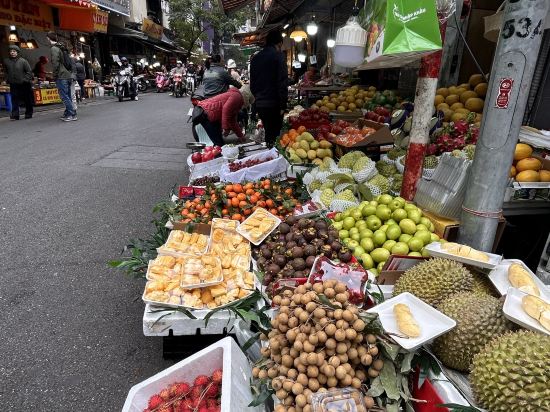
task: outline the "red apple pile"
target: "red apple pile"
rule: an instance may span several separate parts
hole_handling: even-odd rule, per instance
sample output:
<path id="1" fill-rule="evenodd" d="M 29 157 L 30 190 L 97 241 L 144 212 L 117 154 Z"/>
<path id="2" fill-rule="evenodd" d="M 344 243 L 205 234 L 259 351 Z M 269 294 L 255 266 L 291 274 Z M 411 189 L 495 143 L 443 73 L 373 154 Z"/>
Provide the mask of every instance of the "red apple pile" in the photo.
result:
<path id="1" fill-rule="evenodd" d="M 375 110 L 369 111 L 365 114 L 365 119 L 380 123 L 388 123 L 390 122 L 391 114 L 391 110 L 381 106 L 379 106 L 374 109 Z"/>
<path id="2" fill-rule="evenodd" d="M 303 125 L 309 128 L 316 128 L 324 124 L 330 124 L 329 116 L 328 112 L 322 111 L 318 109 L 310 109 L 312 108 L 303 110 L 298 116 L 293 116 L 288 119 L 293 129 L 297 129 L 298 127 Z"/>
<path id="3" fill-rule="evenodd" d="M 230 172 L 235 172 L 240 170 L 244 168 L 248 168 L 263 163 L 273 160 L 273 157 L 268 157 L 264 159 L 251 159 L 239 162 L 230 162 L 228 165 Z"/>
<path id="4" fill-rule="evenodd" d="M 221 146 L 208 146 L 204 148 L 202 152 L 197 152 L 192 154 L 191 159 L 194 164 L 205 162 L 212 160 L 220 155 L 221 155 Z"/>
<path id="5" fill-rule="evenodd" d="M 143 412 L 221 412 L 221 401 L 222 369 L 216 369 L 210 377 L 203 375 L 197 376 L 194 381 L 192 386 L 186 382 L 176 382 L 170 385 L 158 393 L 150 397 L 147 407 Z"/>

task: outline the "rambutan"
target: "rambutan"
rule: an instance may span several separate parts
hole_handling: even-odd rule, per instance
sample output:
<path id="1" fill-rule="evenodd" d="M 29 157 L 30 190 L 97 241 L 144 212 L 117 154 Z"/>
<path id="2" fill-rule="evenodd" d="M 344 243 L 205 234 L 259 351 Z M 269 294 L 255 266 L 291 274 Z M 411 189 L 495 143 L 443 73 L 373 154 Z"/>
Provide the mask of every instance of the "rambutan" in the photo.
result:
<path id="1" fill-rule="evenodd" d="M 216 384 L 210 384 L 207 388 L 204 397 L 207 398 L 212 398 L 217 396 L 219 392 L 219 386 Z"/>
<path id="2" fill-rule="evenodd" d="M 207 376 L 203 375 L 200 375 L 195 378 L 194 383 L 195 386 L 204 385 L 205 385 L 209 383 L 209 379 Z"/>
<path id="3" fill-rule="evenodd" d="M 186 382 L 181 382 L 176 385 L 176 396 L 184 395 L 184 394 L 188 393 L 190 389 L 190 385 Z"/>
<path id="4" fill-rule="evenodd" d="M 164 399 L 160 396 L 157 394 L 155 395 L 154 395 L 149 399 L 148 406 L 149 409 L 155 409 L 157 408 L 165 402 L 165 399 Z"/>
<path id="5" fill-rule="evenodd" d="M 212 407 L 214 407 L 218 406 L 218 401 L 215 399 L 207 399 L 206 403 L 209 408 Z"/>
<path id="6" fill-rule="evenodd" d="M 199 412 L 209 412 L 209 408 L 205 407 L 201 407 L 198 411 Z"/>
<path id="7" fill-rule="evenodd" d="M 171 398 L 170 391 L 167 389 L 163 389 L 159 394 L 160 397 L 164 400 L 169 400 Z"/>
<path id="8" fill-rule="evenodd" d="M 159 408 L 156 412 L 173 412 L 173 409 L 171 405 L 164 405 Z"/>
<path id="9" fill-rule="evenodd" d="M 212 381 L 218 384 L 221 384 L 222 380 L 223 373 L 222 369 L 218 369 L 214 371 L 212 375 Z"/>
<path id="10" fill-rule="evenodd" d="M 221 412 L 221 406 L 219 405 L 215 406 L 213 406 L 208 408 L 208 412 Z"/>
<path id="11" fill-rule="evenodd" d="M 202 393 L 204 390 L 204 386 L 200 385 L 201 386 L 194 386 L 191 390 L 190 394 L 189 395 L 191 399 L 198 399 L 200 398 Z"/>

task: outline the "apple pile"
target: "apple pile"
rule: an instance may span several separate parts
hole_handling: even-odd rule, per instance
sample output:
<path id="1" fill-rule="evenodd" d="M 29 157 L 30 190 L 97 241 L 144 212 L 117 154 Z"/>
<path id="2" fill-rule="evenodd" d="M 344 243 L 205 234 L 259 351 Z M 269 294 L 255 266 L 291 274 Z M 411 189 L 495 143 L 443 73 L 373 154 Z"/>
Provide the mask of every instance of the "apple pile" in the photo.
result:
<path id="1" fill-rule="evenodd" d="M 193 164 L 195 164 L 209 161 L 221 155 L 222 150 L 220 146 L 207 146 L 200 152 L 196 152 L 192 154 L 191 159 Z"/>
<path id="2" fill-rule="evenodd" d="M 393 197 L 388 194 L 383 194 L 370 201 L 365 201 L 355 207 L 350 208 L 341 213 L 337 213 L 332 220 L 332 228 L 339 230 L 339 238 L 344 245 L 351 250 L 353 254 L 362 264 L 364 268 L 378 274 L 391 254 L 415 256 L 429 256 L 424 247 L 433 241 L 439 241 L 439 237 L 433 233 L 434 229 L 433 223 L 423 215 L 421 210 L 413 204 L 400 197 Z"/>
<path id="3" fill-rule="evenodd" d="M 235 172 L 245 168 L 248 168 L 253 166 L 273 160 L 273 157 L 268 157 L 264 159 L 250 159 L 240 162 L 230 162 L 228 165 L 230 172 Z"/>
<path id="4" fill-rule="evenodd" d="M 365 115 L 365 119 L 380 123 L 389 123 L 391 118 L 392 113 L 390 109 L 380 106 L 379 106 L 374 109 L 375 110 L 368 111 Z"/>
<path id="5" fill-rule="evenodd" d="M 314 109 L 310 108 L 302 111 L 298 116 L 293 116 L 288 119 L 293 129 L 297 129 L 299 126 L 304 125 L 307 127 L 312 126 L 313 129 L 320 126 L 323 124 L 330 124 L 329 115 L 327 112 L 322 111 L 318 109 Z"/>
<path id="6" fill-rule="evenodd" d="M 330 124 L 326 125 L 322 125 L 317 128 L 317 133 L 315 137 L 318 141 L 325 140 L 334 141 L 335 137 L 343 132 L 346 128 L 352 126 L 349 122 L 342 120 L 337 120 Z"/>

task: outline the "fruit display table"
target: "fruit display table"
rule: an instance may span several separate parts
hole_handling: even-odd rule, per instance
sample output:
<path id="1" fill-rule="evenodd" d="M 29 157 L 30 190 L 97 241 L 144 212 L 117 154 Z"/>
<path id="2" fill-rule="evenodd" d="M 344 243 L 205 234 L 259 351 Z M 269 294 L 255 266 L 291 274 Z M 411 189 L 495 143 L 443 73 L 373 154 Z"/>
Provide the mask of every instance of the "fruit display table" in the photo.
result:
<path id="1" fill-rule="evenodd" d="M 297 89 L 298 93 L 298 99 L 300 100 L 302 96 L 305 97 L 306 105 L 309 106 L 309 100 L 311 95 L 325 95 L 346 90 L 349 87 L 341 86 L 313 86 L 309 87 L 303 87 Z"/>

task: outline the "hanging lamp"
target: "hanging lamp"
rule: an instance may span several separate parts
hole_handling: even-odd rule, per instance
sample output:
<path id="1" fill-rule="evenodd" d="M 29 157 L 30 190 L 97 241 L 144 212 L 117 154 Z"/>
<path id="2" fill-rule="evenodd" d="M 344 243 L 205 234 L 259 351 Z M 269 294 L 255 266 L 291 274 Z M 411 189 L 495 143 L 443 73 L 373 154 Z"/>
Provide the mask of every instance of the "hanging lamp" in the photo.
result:
<path id="1" fill-rule="evenodd" d="M 300 28 L 302 27 L 297 26 L 294 31 L 290 34 L 290 38 L 294 40 L 294 41 L 298 43 L 307 38 L 307 33 Z"/>
<path id="2" fill-rule="evenodd" d="M 318 31 L 318 27 L 315 21 L 315 16 L 313 15 L 311 20 L 306 27 L 307 34 L 311 36 L 312 36 L 316 35 Z"/>
<path id="3" fill-rule="evenodd" d="M 337 30 L 334 53 L 334 61 L 337 65 L 349 68 L 356 67 L 364 61 L 365 48 L 368 34 L 359 24 L 358 19 L 359 9 L 356 2 L 351 15 L 346 24 L 346 25 Z"/>

